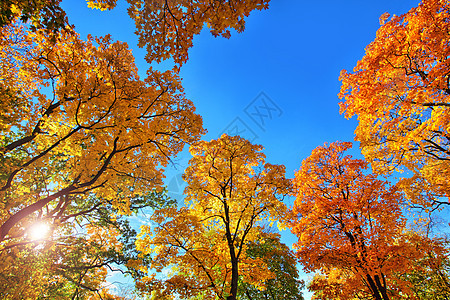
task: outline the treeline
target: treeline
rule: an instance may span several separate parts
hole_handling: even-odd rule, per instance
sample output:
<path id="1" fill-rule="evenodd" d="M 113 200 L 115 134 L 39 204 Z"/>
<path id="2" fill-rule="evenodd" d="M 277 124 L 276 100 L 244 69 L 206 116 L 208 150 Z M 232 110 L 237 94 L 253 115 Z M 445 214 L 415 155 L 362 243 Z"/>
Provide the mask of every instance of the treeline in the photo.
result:
<path id="1" fill-rule="evenodd" d="M 237 136 L 224 135 L 209 142 L 200 140 L 205 130 L 193 103 L 183 92 L 179 71 L 188 59 L 188 49 L 193 46 L 193 38 L 206 25 L 214 36 L 229 37 L 231 29 L 241 32 L 245 27 L 245 18 L 252 11 L 268 8 L 268 0 L 221 1 L 163 0 L 128 0 L 130 17 L 135 20 L 140 47 L 146 47 L 148 64 L 172 58 L 175 67 L 162 73 L 150 68 L 145 79 L 139 78 L 133 56 L 127 45 L 108 36 L 83 39 L 76 33 L 59 1 L 8 1 L 0 5 L 0 294 L 2 299 L 274 299 L 303 299 L 301 291 L 305 284 L 298 276 L 297 262 L 315 277 L 307 284 L 316 299 L 448 299 L 450 292 L 450 267 L 448 238 L 423 217 L 432 216 L 448 206 L 450 189 L 450 4 L 443 0 L 425 0 L 402 16 L 382 15 L 376 38 L 352 72 L 341 72 L 341 113 L 350 118 L 356 115 L 359 122 L 355 134 L 365 159 L 356 159 L 344 153 L 353 146 L 350 142 L 337 142 L 317 147 L 303 162 L 293 179 L 286 178 L 284 166 L 266 163 L 262 147 Z M 179 207 L 168 197 L 163 184 L 164 169 L 186 144 L 190 145 L 191 159 L 185 173 L 185 206 Z M 108 271 L 122 272 L 132 277 L 135 283 L 125 295 L 118 297 L 106 282 Z M 281 229 L 290 229 L 299 239 L 292 250 L 282 243 L 274 225 Z M 131 217 L 150 211 L 148 225 L 142 226 L 139 233 L 130 225 Z M 91 0 L 87 5 L 94 9 L 114 9 L 116 1 Z M 287 207 L 282 201 L 287 197 L 295 197 L 294 207 Z M 389 176 L 395 173 L 409 174 L 396 181 Z M 35 227 L 47 229 L 40 236 L 32 234 Z M 408 208 L 417 214 L 407 215 Z"/>

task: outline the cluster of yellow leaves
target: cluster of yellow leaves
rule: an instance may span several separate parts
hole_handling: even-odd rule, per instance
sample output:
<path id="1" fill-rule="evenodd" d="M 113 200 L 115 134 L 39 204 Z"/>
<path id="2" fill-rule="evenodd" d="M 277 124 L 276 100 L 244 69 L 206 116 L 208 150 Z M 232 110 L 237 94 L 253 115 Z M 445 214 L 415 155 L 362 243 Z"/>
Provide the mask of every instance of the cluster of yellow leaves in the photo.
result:
<path id="1" fill-rule="evenodd" d="M 362 152 L 376 172 L 390 172 L 395 169 L 402 170 L 401 165 L 414 172 L 413 181 L 418 180 L 418 185 L 427 184 L 428 196 L 419 196 L 420 190 L 415 188 L 411 180 L 403 183 L 403 187 L 412 199 L 424 204 L 444 196 L 449 198 L 450 154 L 450 88 L 448 72 L 450 64 L 450 48 L 448 43 L 450 28 L 450 3 L 445 0 L 424 0 L 419 5 L 403 15 L 390 18 L 385 13 L 380 20 L 381 26 L 374 41 L 367 46 L 365 55 L 357 64 L 352 74 L 344 70 L 341 74 L 342 87 L 339 96 L 345 100 L 340 106 L 347 119 L 357 114 L 359 123 L 355 132 L 357 140 L 361 142 Z"/>
<path id="2" fill-rule="evenodd" d="M 44 29 L 50 32 L 55 32 L 61 29 L 67 22 L 67 18 L 65 12 L 61 9 L 60 4 L 61 0 L 48 0 L 44 1 L 34 0 L 3 0 L 0 6 L 0 27 L 3 27 L 20 18 L 24 22 L 29 21 L 32 29 Z"/>
<path id="3" fill-rule="evenodd" d="M 87 0 L 88 6 L 89 8 L 98 9 L 102 10 L 102 11 L 106 10 L 110 10 L 114 8 L 116 6 L 117 2 L 117 0 Z"/>
<path id="4" fill-rule="evenodd" d="M 153 229 L 149 226 L 143 226 L 136 242 L 137 249 L 144 254 L 152 254 L 151 265 L 152 269 L 167 275 L 157 276 L 153 274 L 144 279 L 145 284 L 140 287 L 143 291 L 152 292 L 156 291 L 160 296 L 167 296 L 178 293 L 181 297 L 193 296 L 205 290 L 211 291 L 203 296 L 207 299 L 215 299 L 215 293 L 223 293 L 221 283 L 226 280 L 229 275 L 227 270 L 229 262 L 225 259 L 227 250 L 223 243 L 217 240 L 214 230 L 209 230 L 201 225 L 197 217 L 193 216 L 187 208 L 175 209 L 177 208 L 168 208 L 156 211 L 151 219 L 159 225 Z"/>
<path id="5" fill-rule="evenodd" d="M 309 290 L 314 292 L 314 293 L 311 299 L 338 299 L 342 300 L 346 299 L 353 300 L 359 298 L 352 296 L 358 288 L 357 295 L 363 299 L 371 297 L 364 290 L 360 288 L 360 284 L 354 276 L 345 270 L 337 268 L 328 268 L 324 267 L 321 273 L 316 273 L 308 287 Z"/>
<path id="6" fill-rule="evenodd" d="M 268 280 L 275 278 L 275 274 L 269 270 L 266 262 L 261 258 L 254 258 L 245 257 L 240 261 L 239 268 L 239 273 L 242 277 L 242 281 L 250 284 L 259 290 L 262 291 L 266 289 L 266 285 Z"/>

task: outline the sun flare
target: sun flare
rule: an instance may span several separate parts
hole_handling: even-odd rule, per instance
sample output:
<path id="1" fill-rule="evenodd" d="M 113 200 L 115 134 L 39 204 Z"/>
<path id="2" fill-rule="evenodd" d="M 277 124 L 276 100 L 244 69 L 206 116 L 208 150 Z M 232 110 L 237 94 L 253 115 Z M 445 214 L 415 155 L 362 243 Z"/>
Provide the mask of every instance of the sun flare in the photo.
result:
<path id="1" fill-rule="evenodd" d="M 48 224 L 42 223 L 36 223 L 29 229 L 30 237 L 33 240 L 39 240 L 43 239 L 47 236 L 50 229 Z"/>

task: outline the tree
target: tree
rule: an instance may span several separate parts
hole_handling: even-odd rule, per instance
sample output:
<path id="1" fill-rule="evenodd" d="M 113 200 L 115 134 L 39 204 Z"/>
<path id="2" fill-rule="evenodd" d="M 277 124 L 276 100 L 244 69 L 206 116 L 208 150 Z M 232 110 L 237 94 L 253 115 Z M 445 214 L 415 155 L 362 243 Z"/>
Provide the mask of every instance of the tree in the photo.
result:
<path id="1" fill-rule="evenodd" d="M 394 170 L 409 170 L 414 174 L 411 178 L 403 180 L 400 184 L 413 202 L 427 206 L 449 204 L 442 197 L 449 197 L 450 156 L 450 79 L 448 71 L 450 62 L 449 55 L 450 48 L 448 44 L 450 28 L 450 2 L 443 0 L 425 0 L 402 16 L 394 16 L 388 21 L 390 15 L 386 14 L 381 17 L 381 26 L 374 41 L 367 46 L 365 55 L 357 64 L 352 74 L 344 70 L 341 74 L 342 87 L 339 96 L 345 100 L 340 106 L 347 119 L 357 114 L 359 123 L 355 132 L 356 138 L 361 144 L 362 152 L 376 172 L 390 172 Z"/>
<path id="2" fill-rule="evenodd" d="M 261 145 L 252 144 L 243 138 L 224 135 L 218 139 L 209 142 L 201 141 L 190 147 L 192 157 L 183 177 L 188 185 L 185 191 L 188 207 L 164 209 L 156 212 L 152 219 L 158 226 L 144 226 L 138 242 L 138 249 L 152 256 L 151 266 L 159 271 L 167 270 L 163 279 L 153 275 L 143 280 L 143 286 L 147 287 L 149 292 L 157 293 L 159 298 L 169 297 L 177 294 L 180 298 L 199 297 L 206 299 L 221 299 L 234 300 L 237 296 L 239 279 L 263 289 L 265 281 L 274 276 L 261 258 L 247 256 L 248 242 L 258 240 L 261 235 L 261 228 L 256 225 L 264 218 L 274 221 L 284 220 L 286 216 L 286 207 L 280 200 L 290 189 L 290 181 L 284 178 L 284 166 L 265 163 Z"/>
<path id="3" fill-rule="evenodd" d="M 448 253 L 448 245 L 439 238 L 429 238 L 422 236 L 415 232 L 407 232 L 406 237 L 411 246 L 416 247 L 416 252 L 424 254 L 419 259 L 410 261 L 411 267 L 409 270 L 399 269 L 394 271 L 390 279 L 394 285 L 407 283 L 408 293 L 403 293 L 403 297 L 410 297 L 407 299 L 436 300 L 448 300 L 448 296 L 450 291 L 450 280 Z M 359 286 L 356 278 L 348 270 L 337 268 L 331 268 L 322 273 L 316 273 L 313 279 L 308 286 L 308 289 L 315 292 L 312 299 L 319 299 L 323 300 L 332 299 L 347 299 L 342 296 L 354 294 L 361 299 L 366 299 L 362 293 L 354 290 Z"/>
<path id="4" fill-rule="evenodd" d="M 109 285 L 105 284 L 107 272 L 120 272 L 138 281 L 145 273 L 140 271 L 149 264 L 148 256 L 139 255 L 135 245 L 136 233 L 129 223 L 127 216 L 122 216 L 110 203 L 90 210 L 90 212 L 71 217 L 72 222 L 64 222 L 57 226 L 49 224 L 47 233 L 36 237 L 27 233 L 28 237 L 24 241 L 9 248 L 5 247 L 0 252 L 0 298 L 5 299 L 73 299 L 120 299 L 110 294 Z M 130 209 L 134 215 L 140 213 L 141 207 L 161 208 L 174 202 L 162 194 L 150 193 L 146 196 L 131 199 Z M 92 202 L 96 199 L 84 199 L 85 202 Z M 86 207 L 90 207 L 93 203 L 85 203 Z"/>
<path id="5" fill-rule="evenodd" d="M 240 282 L 238 292 L 238 299 L 253 300 L 277 300 L 281 299 L 292 300 L 304 300 L 301 291 L 304 285 L 303 281 L 299 280 L 299 276 L 297 268 L 297 262 L 294 253 L 284 244 L 280 240 L 280 235 L 268 232 L 262 232 L 262 236 L 258 240 L 249 242 L 246 252 L 247 256 L 254 259 L 259 258 L 267 265 L 269 270 L 274 274 L 274 278 L 268 279 L 265 283 L 265 289 L 261 290 L 252 285 L 245 282 Z"/>
<path id="6" fill-rule="evenodd" d="M 202 28 L 207 25 L 213 35 L 229 38 L 231 34 L 229 28 L 241 33 L 245 27 L 245 18 L 254 10 L 268 9 L 269 0 L 200 0 L 153 1 L 137 0 L 128 0 L 130 6 L 128 12 L 135 21 L 140 48 L 146 46 L 147 50 L 147 61 L 152 62 L 172 58 L 176 64 L 181 65 L 188 60 L 188 50 L 193 44 L 193 37 L 201 32 Z"/>
<path id="7" fill-rule="evenodd" d="M 142 82 L 138 77 L 131 53 L 125 44 L 111 41 L 109 37 L 90 39 L 83 43 L 75 33 L 62 33 L 56 43 L 49 43 L 46 32 L 28 33 L 19 27 L 3 28 L 2 59 L 4 79 L 1 86 L 7 93 L 2 93 L 3 117 L 7 122 L 1 124 L 2 136 L 1 146 L 2 176 L 0 183 L 2 205 L 0 241 L 12 241 L 23 234 L 23 230 L 38 217 L 57 221 L 65 218 L 64 213 L 75 197 L 95 193 L 99 199 L 109 200 L 123 213 L 129 212 L 129 196 L 143 194 L 152 189 L 162 189 L 162 168 L 167 165 L 170 158 L 181 150 L 185 142 L 194 142 L 203 132 L 200 116 L 196 115 L 194 106 L 182 93 L 179 78 L 170 71 L 163 73 L 149 71 L 149 77 Z M 50 89 L 50 98 L 44 94 L 43 87 Z"/>
<path id="8" fill-rule="evenodd" d="M 294 217 L 291 227 L 292 232 L 298 236 L 299 240 L 294 246 L 297 250 L 297 256 L 306 271 L 318 271 L 326 277 L 316 277 L 310 288 L 325 291 L 328 298 L 351 299 L 358 297 L 381 300 L 394 298 L 401 294 L 409 294 L 410 288 L 407 282 L 398 280 L 394 283 L 392 279 L 393 273 L 399 270 L 406 272 L 410 269 L 411 262 L 420 257 L 420 252 L 410 245 L 402 234 L 406 221 L 402 214 L 401 207 L 404 200 L 401 193 L 387 182 L 378 179 L 376 174 L 366 174 L 368 163 L 363 160 L 355 159 L 348 155 L 344 157 L 344 152 L 351 148 L 352 144 L 347 142 L 336 142 L 315 148 L 310 156 L 303 161 L 300 170 L 295 174 L 294 187 L 296 198 L 293 209 Z"/>
<path id="9" fill-rule="evenodd" d="M 163 170 L 172 156 L 180 152 L 185 144 L 197 140 L 203 132 L 201 117 L 196 114 L 192 102 L 185 98 L 179 79 L 171 70 L 163 73 L 150 70 L 145 80 L 139 79 L 131 52 L 124 43 L 112 42 L 109 37 L 95 38 L 89 37 L 87 41 L 81 41 L 76 33 L 69 31 L 61 32 L 56 40 L 52 40 L 54 35 L 40 29 L 33 33 L 18 24 L 1 28 L 0 55 L 1 75 L 0 90 L 1 111 L 0 126 L 0 252 L 5 259 L 0 267 L 5 274 L 14 274 L 15 270 L 23 273 L 20 278 L 39 278 L 43 282 L 58 270 L 49 268 L 45 273 L 33 257 L 32 242 L 27 234 L 34 224 L 43 222 L 54 228 L 56 232 L 70 228 L 78 217 L 111 207 L 119 214 L 130 214 L 136 198 L 152 192 L 162 191 Z M 111 229 L 90 224 L 91 231 L 86 238 L 78 239 L 73 236 L 41 253 L 39 261 L 49 265 L 53 258 L 73 255 L 64 251 L 75 245 L 82 255 L 75 262 L 88 257 L 80 249 L 94 247 L 95 237 L 102 232 L 106 235 Z M 7 275 L 1 289 L 7 292 L 13 277 Z M 33 281 L 29 290 L 31 294 L 40 283 Z M 102 245 L 99 257 L 104 255 L 106 245 Z M 81 283 L 78 288 L 93 286 Z M 35 275 L 27 277 L 26 269 Z M 92 267 L 92 272 L 102 269 Z M 61 280 L 71 280 L 63 276 Z M 20 269 L 21 264 L 28 267 Z M 99 280 L 105 276 L 96 276 Z"/>

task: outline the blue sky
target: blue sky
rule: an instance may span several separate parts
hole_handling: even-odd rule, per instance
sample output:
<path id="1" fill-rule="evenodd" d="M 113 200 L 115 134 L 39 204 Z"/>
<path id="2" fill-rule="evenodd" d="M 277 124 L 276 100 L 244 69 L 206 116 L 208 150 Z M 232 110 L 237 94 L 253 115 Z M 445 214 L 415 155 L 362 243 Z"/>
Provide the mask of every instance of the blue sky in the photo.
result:
<path id="1" fill-rule="evenodd" d="M 373 1 L 323 1 L 273 0 L 268 10 L 253 12 L 247 20 L 246 31 L 241 34 L 234 33 L 230 39 L 214 38 L 206 29 L 194 41 L 194 47 L 189 51 L 190 61 L 180 70 L 186 94 L 194 103 L 204 120 L 204 125 L 208 132 L 204 138 L 208 140 L 216 138 L 225 131 L 238 130 L 246 137 L 264 146 L 268 163 L 285 164 L 288 177 L 293 177 L 302 160 L 308 156 L 315 147 L 338 140 L 353 141 L 356 119 L 347 120 L 339 114 L 337 94 L 340 88 L 339 74 L 342 69 L 351 70 L 364 54 L 364 49 L 374 38 L 379 25 L 379 16 L 385 12 L 392 14 L 403 14 L 420 2 L 407 0 Z M 148 66 L 144 60 L 145 51 L 136 47 L 137 39 L 134 33 L 134 24 L 126 13 L 127 4 L 120 0 L 117 8 L 110 12 L 101 12 L 88 9 L 84 1 L 64 0 L 63 6 L 76 30 L 84 37 L 89 34 L 100 36 L 110 33 L 115 40 L 126 41 L 133 50 L 142 78 Z M 179 177 L 189 158 L 184 152 L 176 161 L 177 165 L 167 169 L 167 183 L 173 196 L 179 196 L 183 187 Z M 283 239 L 289 245 L 295 240 L 289 233 L 283 232 Z M 360 150 L 353 150 L 356 155 Z"/>

